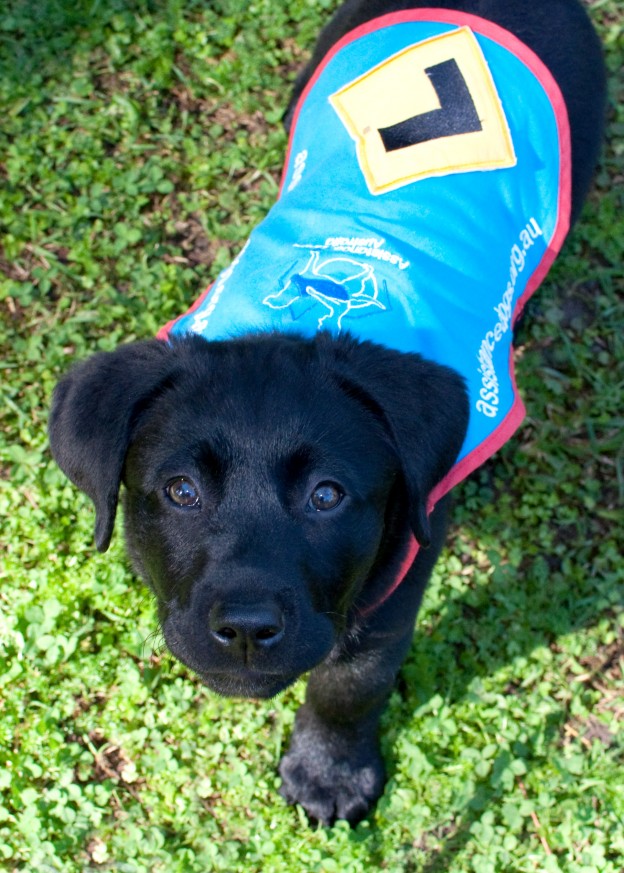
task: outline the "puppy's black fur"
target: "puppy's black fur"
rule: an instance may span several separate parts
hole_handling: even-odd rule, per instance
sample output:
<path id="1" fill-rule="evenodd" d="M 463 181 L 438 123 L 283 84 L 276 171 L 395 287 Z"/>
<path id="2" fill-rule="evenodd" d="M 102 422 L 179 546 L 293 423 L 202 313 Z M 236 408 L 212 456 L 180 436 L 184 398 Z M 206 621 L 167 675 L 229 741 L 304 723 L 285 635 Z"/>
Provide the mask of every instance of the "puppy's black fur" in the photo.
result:
<path id="1" fill-rule="evenodd" d="M 211 344 L 196 336 L 167 344 L 151 340 L 97 355 L 74 368 L 57 386 L 50 424 L 51 448 L 61 468 L 96 504 L 96 547 L 105 551 L 112 535 L 119 491 L 123 482 L 127 545 L 135 566 L 155 594 L 165 638 L 172 652 L 219 694 L 269 698 L 310 670 L 306 702 L 298 713 L 291 746 L 281 762 L 282 794 L 291 802 L 300 802 L 312 818 L 328 823 L 337 818 L 359 821 L 382 791 L 384 776 L 377 738 L 378 718 L 409 645 L 418 606 L 444 537 L 444 502 L 427 518 L 427 496 L 452 465 L 462 443 L 467 421 L 467 401 L 462 380 L 452 371 L 419 357 L 321 333 L 312 340 L 270 333 Z M 518 35 L 545 61 L 562 88 L 570 113 L 573 149 L 573 216 L 578 215 L 599 148 L 604 96 L 604 77 L 599 44 L 577 0 L 553 0 L 536 6 L 527 0 L 451 0 L 441 5 L 487 17 Z M 331 44 L 357 24 L 386 12 L 430 3 L 348 0 L 321 36 L 314 58 L 297 82 L 296 97 Z M 396 575 L 412 532 L 423 546 L 405 580 L 387 601 L 382 599 Z"/>

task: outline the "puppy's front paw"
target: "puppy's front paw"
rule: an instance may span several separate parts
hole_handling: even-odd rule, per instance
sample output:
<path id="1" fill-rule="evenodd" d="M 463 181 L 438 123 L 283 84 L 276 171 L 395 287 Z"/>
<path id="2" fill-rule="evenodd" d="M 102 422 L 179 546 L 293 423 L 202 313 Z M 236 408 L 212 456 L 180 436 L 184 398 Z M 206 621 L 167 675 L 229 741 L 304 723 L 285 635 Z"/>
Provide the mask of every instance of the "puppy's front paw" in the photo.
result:
<path id="1" fill-rule="evenodd" d="M 385 776 L 383 762 L 375 739 L 350 741 L 343 735 L 335 734 L 328 729 L 318 729 L 299 723 L 292 739 L 291 746 L 280 762 L 279 771 L 283 781 L 279 791 L 289 804 L 299 803 L 303 807 L 310 819 L 329 825 L 341 818 L 353 825 L 364 818 L 383 791 Z"/>

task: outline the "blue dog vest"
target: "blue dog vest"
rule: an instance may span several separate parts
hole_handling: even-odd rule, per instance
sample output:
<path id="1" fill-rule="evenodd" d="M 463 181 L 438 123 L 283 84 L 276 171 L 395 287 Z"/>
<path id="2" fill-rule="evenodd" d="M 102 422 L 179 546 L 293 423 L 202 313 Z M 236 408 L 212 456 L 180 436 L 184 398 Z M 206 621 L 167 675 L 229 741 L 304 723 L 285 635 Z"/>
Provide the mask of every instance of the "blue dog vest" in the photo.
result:
<path id="1" fill-rule="evenodd" d="M 512 325 L 524 302 L 542 280 L 569 230 L 570 154 L 567 114 L 558 86 L 539 59 L 513 35 L 478 17 L 430 8 L 389 14 L 355 29 L 333 47 L 309 83 L 297 107 L 279 199 L 236 258 L 188 312 L 162 329 L 161 338 L 196 332 L 213 341 L 253 332 L 279 330 L 311 335 L 320 330 L 343 331 L 451 366 L 465 377 L 471 402 L 467 437 L 454 468 L 432 497 L 431 504 L 492 454 L 509 438 L 525 415 L 513 378 Z"/>

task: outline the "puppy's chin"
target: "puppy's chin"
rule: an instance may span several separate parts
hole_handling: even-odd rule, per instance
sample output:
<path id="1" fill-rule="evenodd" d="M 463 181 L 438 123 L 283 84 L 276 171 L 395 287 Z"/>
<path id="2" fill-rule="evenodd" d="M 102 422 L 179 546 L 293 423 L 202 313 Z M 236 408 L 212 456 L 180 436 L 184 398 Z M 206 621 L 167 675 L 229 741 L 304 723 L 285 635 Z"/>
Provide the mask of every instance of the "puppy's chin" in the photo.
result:
<path id="1" fill-rule="evenodd" d="M 267 674 L 251 670 L 245 670 L 235 673 L 197 673 L 202 682 L 211 690 L 223 697 L 257 699 L 271 699 L 289 687 L 299 678 L 299 674 L 292 676 L 282 676 L 271 674 Z"/>

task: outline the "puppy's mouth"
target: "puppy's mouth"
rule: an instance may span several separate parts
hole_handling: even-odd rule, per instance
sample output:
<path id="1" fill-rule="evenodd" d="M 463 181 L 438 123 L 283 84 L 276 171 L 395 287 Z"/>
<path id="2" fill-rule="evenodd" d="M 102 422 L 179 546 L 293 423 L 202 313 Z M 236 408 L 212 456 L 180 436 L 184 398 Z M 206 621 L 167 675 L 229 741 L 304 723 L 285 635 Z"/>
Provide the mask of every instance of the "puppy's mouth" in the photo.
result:
<path id="1" fill-rule="evenodd" d="M 260 672 L 255 670 L 248 669 L 238 671 L 234 673 L 207 673 L 195 671 L 203 683 L 214 692 L 225 697 L 234 697 L 252 699 L 271 699 L 286 689 L 295 682 L 300 675 L 299 673 L 286 676 Z"/>

